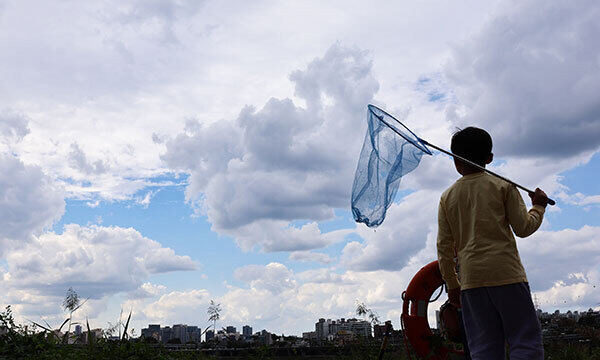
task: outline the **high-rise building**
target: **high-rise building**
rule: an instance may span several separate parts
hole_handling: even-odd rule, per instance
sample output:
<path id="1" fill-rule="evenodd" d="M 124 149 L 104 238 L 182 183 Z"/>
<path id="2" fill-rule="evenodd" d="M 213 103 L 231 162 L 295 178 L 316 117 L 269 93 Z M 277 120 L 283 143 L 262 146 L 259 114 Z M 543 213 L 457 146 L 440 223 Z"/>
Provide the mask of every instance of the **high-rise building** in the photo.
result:
<path id="1" fill-rule="evenodd" d="M 322 340 L 329 338 L 331 334 L 334 338 L 337 334 L 346 333 L 351 333 L 357 336 L 368 337 L 372 337 L 372 327 L 370 322 L 353 318 L 347 320 L 343 318 L 338 320 L 333 321 L 329 319 L 326 320 L 322 318 L 315 324 L 315 333 L 317 339 Z"/>
<path id="2" fill-rule="evenodd" d="M 168 326 L 161 328 L 160 333 L 160 340 L 162 343 L 166 343 L 173 339 L 173 329 Z"/>
<path id="3" fill-rule="evenodd" d="M 382 339 L 385 335 L 385 325 L 375 324 L 373 328 L 374 336 L 375 339 Z"/>
<path id="4" fill-rule="evenodd" d="M 273 344 L 273 340 L 271 335 L 272 334 L 265 330 L 262 330 L 259 334 L 259 342 L 260 340 L 263 344 L 268 346 Z"/>
<path id="5" fill-rule="evenodd" d="M 209 341 L 213 339 L 215 334 L 213 330 L 207 330 L 205 334 L 205 341 Z"/>
<path id="6" fill-rule="evenodd" d="M 237 331 L 236 327 L 232 326 L 227 326 L 226 329 L 226 333 L 229 334 L 233 334 L 237 332 Z"/>
<path id="7" fill-rule="evenodd" d="M 181 324 L 175 324 L 177 325 L 173 325 L 172 329 L 173 333 L 172 339 L 179 339 L 182 344 L 183 344 L 187 343 L 188 339 L 187 329 L 187 325 Z"/>
<path id="8" fill-rule="evenodd" d="M 356 335 L 364 337 L 371 337 L 372 335 L 372 328 L 371 323 L 367 321 L 354 319 L 350 319 L 345 323 L 349 324 L 349 331 L 350 331 Z M 355 321 L 350 321 L 350 320 L 354 320 Z"/>
<path id="9" fill-rule="evenodd" d="M 329 331 L 329 327 L 331 323 L 331 319 L 329 319 L 325 320 L 324 318 L 320 318 L 318 322 L 315 325 L 315 330 L 317 338 L 318 339 L 326 339 L 330 333 Z"/>
<path id="10" fill-rule="evenodd" d="M 198 326 L 187 326 L 187 330 L 188 342 L 192 342 L 196 343 L 200 342 L 201 329 L 198 328 Z"/>
<path id="11" fill-rule="evenodd" d="M 81 336 L 82 330 L 82 326 L 80 325 L 76 325 L 75 328 L 75 335 L 79 336 L 80 334 Z"/>
<path id="12" fill-rule="evenodd" d="M 247 339 L 251 337 L 252 335 L 252 327 L 247 325 L 244 325 L 242 329 L 243 330 L 243 334 L 242 334 L 245 339 Z"/>
<path id="13" fill-rule="evenodd" d="M 157 340 L 160 340 L 161 336 L 161 331 L 160 324 L 150 324 L 149 323 L 148 328 L 143 328 L 141 331 L 141 337 L 144 338 L 153 338 Z"/>

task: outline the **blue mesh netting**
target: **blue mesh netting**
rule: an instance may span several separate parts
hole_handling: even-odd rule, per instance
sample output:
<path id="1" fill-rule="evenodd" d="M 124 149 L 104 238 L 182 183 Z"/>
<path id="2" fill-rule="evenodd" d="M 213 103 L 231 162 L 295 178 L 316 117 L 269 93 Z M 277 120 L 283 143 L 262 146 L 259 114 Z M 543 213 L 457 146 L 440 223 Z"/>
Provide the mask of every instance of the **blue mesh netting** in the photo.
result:
<path id="1" fill-rule="evenodd" d="M 396 119 L 384 111 L 372 105 L 368 105 L 368 129 L 361 152 L 352 189 L 351 204 L 352 211 L 355 221 L 364 223 L 370 227 L 376 227 L 382 223 L 385 217 L 387 209 L 393 200 L 399 186 L 401 177 L 417 167 L 424 153 L 431 155 L 431 153 L 418 137 Z"/>

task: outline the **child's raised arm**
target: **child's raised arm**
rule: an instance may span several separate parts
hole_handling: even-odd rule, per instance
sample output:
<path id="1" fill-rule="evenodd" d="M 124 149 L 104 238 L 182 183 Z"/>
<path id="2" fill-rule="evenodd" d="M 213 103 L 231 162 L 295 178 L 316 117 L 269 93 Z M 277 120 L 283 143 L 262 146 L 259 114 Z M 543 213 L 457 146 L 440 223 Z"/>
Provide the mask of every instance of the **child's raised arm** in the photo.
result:
<path id="1" fill-rule="evenodd" d="M 506 213 L 511 227 L 516 236 L 523 238 L 528 236 L 535 232 L 538 229 L 542 222 L 546 204 L 548 203 L 548 199 L 540 189 L 537 189 L 532 198 L 535 198 L 535 202 L 533 202 L 533 206 L 528 212 L 521 195 L 515 186 L 511 185 L 508 190 L 506 202 Z"/>

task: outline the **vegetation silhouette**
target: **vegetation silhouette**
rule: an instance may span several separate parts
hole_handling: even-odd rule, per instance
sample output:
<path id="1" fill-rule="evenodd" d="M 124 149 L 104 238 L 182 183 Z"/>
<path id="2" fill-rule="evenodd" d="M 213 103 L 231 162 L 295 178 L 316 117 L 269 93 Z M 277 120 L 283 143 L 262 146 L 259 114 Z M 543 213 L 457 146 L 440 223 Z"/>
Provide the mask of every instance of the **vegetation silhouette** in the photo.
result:
<path id="1" fill-rule="evenodd" d="M 87 332 L 71 337 L 68 326 L 64 335 L 60 333 L 67 324 L 79 324 L 73 321 L 73 315 L 83 304 L 76 292 L 70 288 L 62 305 L 65 310 L 69 311 L 69 317 L 54 331 L 48 323 L 45 327 L 30 320 L 31 325 L 20 325 L 15 322 L 10 304 L 0 314 L 0 359 L 178 359 L 311 359 L 377 359 L 400 360 L 410 359 L 401 345 L 389 346 L 385 352 L 381 351 L 382 339 L 358 337 L 353 341 L 340 346 L 328 341 L 317 347 L 295 348 L 291 346 L 291 337 L 271 335 L 280 340 L 269 346 L 253 344 L 243 348 L 237 343 L 237 349 L 224 348 L 213 351 L 204 348 L 199 344 L 172 344 L 164 345 L 155 339 L 134 338 L 129 329 L 132 313 L 131 309 L 126 320 L 122 322 L 123 310 L 119 316 L 119 320 L 115 325 L 109 324 L 108 330 L 92 329 L 87 318 L 85 324 Z M 584 340 L 568 342 L 562 341 L 549 341 L 545 343 L 546 358 L 554 360 L 600 360 L 600 324 L 587 318 L 583 322 L 570 319 L 562 319 L 556 324 L 558 328 L 578 333 Z M 212 300 L 207 311 L 211 323 L 202 334 L 211 327 L 216 330 L 216 323 L 221 317 L 221 305 Z M 362 302 L 356 301 L 356 314 L 370 319 L 373 324 L 380 323 L 377 314 Z M 119 337 L 111 336 L 118 332 Z"/>

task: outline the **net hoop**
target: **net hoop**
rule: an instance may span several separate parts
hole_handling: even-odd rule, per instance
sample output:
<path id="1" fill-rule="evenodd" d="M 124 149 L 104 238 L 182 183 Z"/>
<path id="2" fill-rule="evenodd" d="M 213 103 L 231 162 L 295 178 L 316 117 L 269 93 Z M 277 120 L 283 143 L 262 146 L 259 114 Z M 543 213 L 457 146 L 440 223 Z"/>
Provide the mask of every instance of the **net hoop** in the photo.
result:
<path id="1" fill-rule="evenodd" d="M 384 110 L 374 105 L 370 104 L 368 106 L 368 110 L 373 116 L 377 117 L 380 121 L 391 129 L 397 134 L 418 148 L 422 151 L 430 155 L 433 155 L 431 151 L 427 147 L 422 139 L 421 139 L 408 128 L 401 122 L 393 116 Z M 384 117 L 377 114 L 376 111 L 382 113 L 396 121 L 405 131 L 400 130 L 394 126 L 384 119 Z M 412 137 L 406 134 L 404 131 L 408 132 Z"/>

